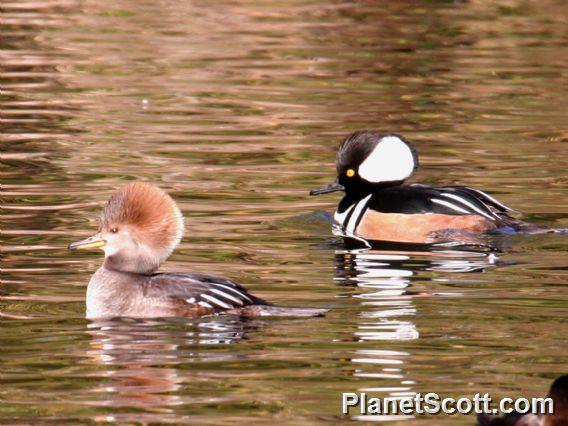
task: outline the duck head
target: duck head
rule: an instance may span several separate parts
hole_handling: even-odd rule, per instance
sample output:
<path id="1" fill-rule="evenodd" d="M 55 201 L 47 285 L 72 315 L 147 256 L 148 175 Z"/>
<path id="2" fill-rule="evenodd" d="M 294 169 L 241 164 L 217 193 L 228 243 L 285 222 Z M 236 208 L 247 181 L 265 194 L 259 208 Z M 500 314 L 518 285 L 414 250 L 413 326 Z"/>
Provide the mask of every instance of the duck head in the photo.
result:
<path id="1" fill-rule="evenodd" d="M 103 250 L 105 255 L 105 268 L 118 271 L 145 274 L 149 274 L 155 271 L 169 256 L 181 240 L 184 228 L 183 217 L 174 200 L 162 190 L 153 185 L 138 182 L 128 184 L 113 194 L 102 212 L 99 230 L 95 235 L 84 240 L 69 244 L 69 250 L 90 249 L 98 248 Z"/>
<path id="2" fill-rule="evenodd" d="M 337 178 L 336 182 L 321 188 L 313 190 L 309 194 L 316 195 L 337 191 L 344 191 L 349 194 L 369 193 L 379 188 L 398 185 L 414 174 L 418 167 L 418 156 L 410 143 L 400 136 L 393 134 L 385 134 L 369 131 L 358 131 L 347 136 L 340 146 L 337 157 Z"/>

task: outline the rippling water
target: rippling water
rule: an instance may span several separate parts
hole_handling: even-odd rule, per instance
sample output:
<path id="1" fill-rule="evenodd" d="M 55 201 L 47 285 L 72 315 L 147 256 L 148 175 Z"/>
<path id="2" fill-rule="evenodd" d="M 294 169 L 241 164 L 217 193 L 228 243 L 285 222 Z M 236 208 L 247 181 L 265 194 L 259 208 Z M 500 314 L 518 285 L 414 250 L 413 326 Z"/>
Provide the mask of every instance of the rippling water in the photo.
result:
<path id="1" fill-rule="evenodd" d="M 524 220 L 567 227 L 568 57 L 567 9 L 564 1 L 374 2 L 107 1 L 3 1 L 1 29 L 2 203 L 2 283 L 0 287 L 0 423 L 118 421 L 237 424 L 253 421 L 302 424 L 340 421 L 341 392 L 365 391 L 376 396 L 397 396 L 432 391 L 452 398 L 488 392 L 495 396 L 544 395 L 552 378 L 566 372 L 566 262 L 567 236 L 502 236 L 498 250 L 348 250 L 331 235 L 329 216 L 339 199 L 333 196 L 310 198 L 307 190 L 333 180 L 335 148 L 348 131 L 366 128 L 397 131 L 416 143 L 423 164 L 415 180 L 432 184 L 464 184 L 485 189 L 522 212 Z M 84 319 L 84 295 L 89 276 L 102 261 L 97 253 L 69 254 L 65 244 L 95 231 L 100 207 L 114 188 L 133 179 L 157 183 L 175 197 L 187 218 L 186 237 L 164 270 L 222 273 L 278 304 L 332 308 L 327 318 L 244 321 L 223 316 L 192 322 L 178 320 L 89 322 Z M 473 416 L 399 419 L 401 423 L 473 424 Z"/>

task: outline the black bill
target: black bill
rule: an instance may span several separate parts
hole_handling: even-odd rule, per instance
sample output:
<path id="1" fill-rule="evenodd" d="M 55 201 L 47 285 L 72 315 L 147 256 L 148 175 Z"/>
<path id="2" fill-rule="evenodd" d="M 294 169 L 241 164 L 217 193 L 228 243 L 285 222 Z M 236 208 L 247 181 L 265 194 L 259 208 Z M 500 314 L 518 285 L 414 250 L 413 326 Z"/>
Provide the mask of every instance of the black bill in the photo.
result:
<path id="1" fill-rule="evenodd" d="M 317 195 L 329 193 L 339 191 L 344 191 L 345 189 L 344 187 L 337 182 L 335 182 L 326 186 L 316 189 L 314 189 L 310 191 L 310 195 L 314 196 Z"/>

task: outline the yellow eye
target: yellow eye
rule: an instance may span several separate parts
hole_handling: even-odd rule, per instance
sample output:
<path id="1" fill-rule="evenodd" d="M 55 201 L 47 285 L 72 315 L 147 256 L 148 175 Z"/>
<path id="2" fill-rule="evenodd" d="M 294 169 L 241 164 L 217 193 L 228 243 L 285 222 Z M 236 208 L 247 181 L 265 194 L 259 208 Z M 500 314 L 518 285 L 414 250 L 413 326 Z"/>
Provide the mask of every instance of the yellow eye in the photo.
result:
<path id="1" fill-rule="evenodd" d="M 352 169 L 348 169 L 346 172 L 346 176 L 349 177 L 353 177 L 355 175 L 355 171 Z"/>

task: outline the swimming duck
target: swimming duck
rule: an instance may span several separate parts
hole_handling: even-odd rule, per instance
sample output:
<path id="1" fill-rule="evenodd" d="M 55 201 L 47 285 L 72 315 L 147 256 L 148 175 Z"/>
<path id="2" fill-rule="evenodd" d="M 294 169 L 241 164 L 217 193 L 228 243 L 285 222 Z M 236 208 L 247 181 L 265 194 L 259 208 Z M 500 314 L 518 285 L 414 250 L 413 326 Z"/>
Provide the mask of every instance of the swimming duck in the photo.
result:
<path id="1" fill-rule="evenodd" d="M 128 184 L 113 194 L 103 210 L 98 231 L 93 237 L 69 244 L 69 250 L 102 249 L 105 256 L 102 266 L 94 273 L 88 284 L 86 302 L 87 318 L 131 317 L 145 318 L 168 317 L 197 317 L 224 312 L 248 317 L 265 316 L 317 316 L 325 314 L 325 309 L 288 308 L 274 306 L 262 299 L 251 294 L 240 285 L 226 278 L 194 273 L 157 273 L 157 269 L 170 255 L 182 239 L 184 227 L 183 216 L 173 199 L 158 187 L 145 183 L 136 182 Z"/>
<path id="2" fill-rule="evenodd" d="M 483 191 L 463 186 L 450 186 L 434 187 L 421 184 L 404 184 L 418 169 L 418 155 L 412 144 L 401 136 L 394 134 L 383 134 L 371 131 L 357 131 L 347 136 L 340 146 L 337 157 L 337 181 L 320 189 L 311 190 L 311 196 L 343 190 L 345 194 L 333 217 L 338 234 L 372 240 L 395 242 L 427 244 L 456 239 L 466 240 L 470 236 L 502 229 L 511 231 L 538 228 L 510 216 L 515 211 Z"/>

